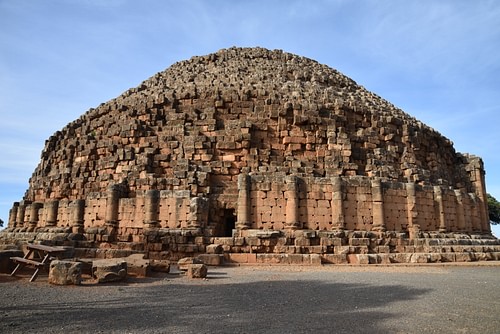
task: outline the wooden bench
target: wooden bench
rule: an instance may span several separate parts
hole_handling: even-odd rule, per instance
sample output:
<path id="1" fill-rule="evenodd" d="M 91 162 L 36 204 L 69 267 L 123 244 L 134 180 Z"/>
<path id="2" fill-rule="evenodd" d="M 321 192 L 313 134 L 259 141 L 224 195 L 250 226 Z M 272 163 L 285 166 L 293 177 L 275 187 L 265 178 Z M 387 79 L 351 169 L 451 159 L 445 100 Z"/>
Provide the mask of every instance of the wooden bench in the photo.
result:
<path id="1" fill-rule="evenodd" d="M 63 247 L 57 247 L 35 244 L 27 244 L 28 251 L 23 258 L 19 257 L 11 257 L 11 260 L 18 264 L 12 272 L 10 276 L 14 276 L 18 270 L 25 266 L 35 267 L 35 271 L 30 280 L 32 283 L 36 278 L 40 270 L 48 268 L 51 260 L 67 250 Z M 30 258 L 34 252 L 38 256 L 35 258 Z"/>
<path id="2" fill-rule="evenodd" d="M 23 264 L 32 266 L 37 267 L 43 267 L 44 265 L 44 264 L 35 260 L 27 259 L 19 257 L 11 257 L 11 261 L 12 260 L 17 263 L 23 263 Z"/>

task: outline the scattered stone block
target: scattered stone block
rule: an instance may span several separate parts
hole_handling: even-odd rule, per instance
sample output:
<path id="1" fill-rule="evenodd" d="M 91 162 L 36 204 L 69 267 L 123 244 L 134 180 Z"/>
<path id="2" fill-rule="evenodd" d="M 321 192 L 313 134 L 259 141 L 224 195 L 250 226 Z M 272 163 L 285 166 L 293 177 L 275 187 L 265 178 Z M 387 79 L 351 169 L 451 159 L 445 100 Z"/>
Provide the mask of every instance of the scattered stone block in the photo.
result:
<path id="1" fill-rule="evenodd" d="M 99 283 L 104 283 L 109 282 L 120 281 L 124 280 L 127 276 L 127 262 L 122 259 L 103 259 L 93 261 L 93 276 L 97 279 Z"/>
<path id="2" fill-rule="evenodd" d="M 134 254 L 122 259 L 127 262 L 127 274 L 131 275 L 130 274 L 141 277 L 145 277 L 149 276 L 151 270 L 150 263 L 150 259 L 144 259 L 144 254 L 138 253 L 139 254 Z"/>
<path id="3" fill-rule="evenodd" d="M 169 273 L 170 271 L 170 261 L 166 260 L 150 260 L 150 266 L 152 271 L 158 272 Z"/>
<path id="4" fill-rule="evenodd" d="M 203 264 L 191 263 L 193 264 L 187 264 L 187 277 L 192 279 L 193 278 L 206 278 L 208 270 L 207 268 L 208 267 Z"/>
<path id="5" fill-rule="evenodd" d="M 50 263 L 49 270 L 48 283 L 56 285 L 80 285 L 82 281 L 82 269 L 83 265 L 79 262 L 60 260 L 54 260 Z"/>
<path id="6" fill-rule="evenodd" d="M 181 259 L 180 259 L 177 264 L 178 264 L 178 269 L 181 271 L 187 271 L 189 267 L 190 264 L 203 264 L 202 261 L 196 258 L 192 257 L 186 257 Z"/>

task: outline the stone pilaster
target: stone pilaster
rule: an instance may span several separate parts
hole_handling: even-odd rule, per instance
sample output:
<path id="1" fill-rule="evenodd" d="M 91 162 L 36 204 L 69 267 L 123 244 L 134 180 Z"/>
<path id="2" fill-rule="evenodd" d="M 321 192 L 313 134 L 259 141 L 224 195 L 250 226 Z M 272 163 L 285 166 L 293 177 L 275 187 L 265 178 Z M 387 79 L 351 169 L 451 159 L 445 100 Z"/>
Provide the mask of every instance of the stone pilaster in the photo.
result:
<path id="1" fill-rule="evenodd" d="M 207 225 L 208 215 L 208 202 L 207 198 L 203 197 L 192 197 L 190 204 L 190 211 L 189 215 L 188 228 L 195 229 L 199 229 Z"/>
<path id="2" fill-rule="evenodd" d="M 30 208 L 30 212 L 29 227 L 29 231 L 34 231 L 36 228 L 38 224 L 39 220 L 39 210 L 43 207 L 43 203 L 37 202 L 32 202 Z"/>
<path id="3" fill-rule="evenodd" d="M 471 231 L 475 233 L 479 233 L 482 232 L 482 219 L 480 213 L 480 202 L 476 194 L 475 193 L 471 193 L 471 199 L 472 203 L 471 208 L 472 219 L 471 220 Z"/>
<path id="4" fill-rule="evenodd" d="M 160 191 L 156 190 L 148 190 L 145 194 L 144 205 L 145 215 L 144 224 L 146 228 L 155 228 L 159 227 L 159 209 L 160 195 Z"/>
<path id="5" fill-rule="evenodd" d="M 106 207 L 105 222 L 107 231 L 106 235 L 102 235 L 103 241 L 111 242 L 115 241 L 118 232 L 119 218 L 119 201 L 121 196 L 121 192 L 120 185 L 113 185 L 108 188 L 107 194 Z"/>
<path id="6" fill-rule="evenodd" d="M 345 230 L 345 219 L 343 205 L 344 194 L 343 189 L 342 179 L 339 177 L 332 177 L 332 199 L 331 203 L 332 215 L 332 230 L 341 231 Z"/>
<path id="7" fill-rule="evenodd" d="M 442 190 L 440 186 L 434 186 L 434 199 L 436 206 L 437 213 L 439 224 L 439 232 L 447 232 L 446 220 L 445 217 L 444 206 Z"/>
<path id="8" fill-rule="evenodd" d="M 285 228 L 292 230 L 300 228 L 299 213 L 298 209 L 299 207 L 298 184 L 298 178 L 295 176 L 289 176 L 285 178 L 285 183 L 286 189 L 284 194 L 286 201 L 286 208 L 285 213 L 286 217 Z"/>
<path id="9" fill-rule="evenodd" d="M 55 200 L 45 203 L 46 217 L 46 226 L 56 226 L 57 224 L 58 209 L 59 205 L 59 201 L 58 200 Z"/>
<path id="10" fill-rule="evenodd" d="M 374 178 L 371 183 L 372 199 L 372 205 L 373 225 L 372 230 L 378 232 L 382 232 L 386 231 L 385 219 L 383 198 L 383 194 L 381 180 L 378 178 Z"/>
<path id="11" fill-rule="evenodd" d="M 487 202 L 487 198 L 485 186 L 485 173 L 481 163 L 481 168 L 476 168 L 474 172 L 475 172 L 475 183 L 476 191 L 479 201 L 479 211 L 481 219 L 481 228 L 482 232 L 491 233 L 491 229 L 489 221 L 489 212 Z"/>
<path id="12" fill-rule="evenodd" d="M 107 195 L 106 207 L 105 222 L 107 226 L 114 227 L 118 224 L 119 205 L 120 193 L 119 186 L 113 185 L 108 188 Z"/>
<path id="13" fill-rule="evenodd" d="M 460 190 L 456 189 L 453 191 L 455 192 L 456 202 L 456 207 L 457 227 L 458 231 L 462 232 L 466 231 L 465 217 L 465 213 L 463 199 L 462 193 Z"/>
<path id="14" fill-rule="evenodd" d="M 420 229 L 420 225 L 418 222 L 417 199 L 416 196 L 416 187 L 415 183 L 410 182 L 405 184 L 406 190 L 407 211 L 408 229 L 410 239 L 414 239 L 419 237 Z"/>
<path id="15" fill-rule="evenodd" d="M 79 199 L 72 202 L 72 232 L 75 233 L 83 233 L 84 231 L 84 222 L 85 204 L 85 200 L 81 199 Z"/>
<path id="16" fill-rule="evenodd" d="M 26 206 L 31 203 L 27 201 L 25 201 L 24 200 L 19 203 L 18 211 L 17 209 L 16 226 L 19 227 L 25 227 L 25 214 Z"/>
<path id="17" fill-rule="evenodd" d="M 16 220 L 19 207 L 19 202 L 14 202 L 12 207 L 9 212 L 9 216 L 8 227 L 11 228 L 15 228 L 16 226 Z"/>
<path id="18" fill-rule="evenodd" d="M 491 228 L 489 222 L 489 217 L 486 192 L 484 164 L 481 158 L 474 156 L 468 156 L 468 165 L 466 168 L 469 173 L 470 179 L 472 183 L 477 200 L 477 207 L 481 222 L 480 225 L 480 231 L 487 233 L 491 233 Z"/>
<path id="19" fill-rule="evenodd" d="M 251 191 L 251 178 L 248 174 L 243 173 L 238 176 L 238 194 L 237 217 L 237 221 L 236 228 L 241 230 L 251 228 L 251 214 L 250 210 L 251 204 L 250 189 Z"/>

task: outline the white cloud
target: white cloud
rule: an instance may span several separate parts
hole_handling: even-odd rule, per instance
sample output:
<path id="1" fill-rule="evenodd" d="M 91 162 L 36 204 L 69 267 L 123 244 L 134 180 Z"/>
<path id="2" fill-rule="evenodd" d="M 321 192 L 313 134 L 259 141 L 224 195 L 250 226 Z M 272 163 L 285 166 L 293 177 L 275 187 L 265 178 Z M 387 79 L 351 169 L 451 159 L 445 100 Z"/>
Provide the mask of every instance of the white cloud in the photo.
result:
<path id="1" fill-rule="evenodd" d="M 278 48 L 312 58 L 344 72 L 361 84 L 426 122 L 456 143 L 456 149 L 482 155 L 487 165 L 488 190 L 496 191 L 496 196 L 500 197 L 500 168 L 495 127 L 499 122 L 498 92 L 500 88 L 500 7 L 497 0 L 486 1 L 444 0 L 437 1 L 399 0 L 266 1 L 134 1 L 116 0 L 95 1 L 89 0 L 39 2 L 35 1 L 0 1 L 0 117 L 0 139 L 4 169 L 0 169 L 0 193 L 4 193 L 6 181 L 14 180 L 24 187 L 37 162 L 45 139 L 87 110 L 116 96 L 174 62 L 235 45 Z M 24 180 L 18 170 L 28 175 Z"/>

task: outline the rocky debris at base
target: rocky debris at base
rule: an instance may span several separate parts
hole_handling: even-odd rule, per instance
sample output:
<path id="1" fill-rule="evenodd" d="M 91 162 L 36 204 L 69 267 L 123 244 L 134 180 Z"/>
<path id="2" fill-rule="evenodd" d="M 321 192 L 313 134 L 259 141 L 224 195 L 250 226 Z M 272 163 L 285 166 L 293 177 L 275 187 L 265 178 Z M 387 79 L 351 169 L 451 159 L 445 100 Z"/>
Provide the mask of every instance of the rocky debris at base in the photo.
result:
<path id="1" fill-rule="evenodd" d="M 49 270 L 48 283 L 56 285 L 80 285 L 82 281 L 82 270 L 83 264 L 80 262 L 60 260 L 53 260 L 50 264 Z"/>
<path id="2" fill-rule="evenodd" d="M 203 264 L 189 264 L 188 267 L 186 275 L 187 277 L 192 279 L 197 278 L 206 278 L 207 276 L 208 271 L 207 267 Z"/>
<path id="3" fill-rule="evenodd" d="M 93 261 L 92 273 L 99 283 L 104 283 L 109 282 L 120 281 L 124 280 L 127 276 L 127 262 L 122 259 L 104 259 Z"/>
<path id="4" fill-rule="evenodd" d="M 177 264 L 180 271 L 184 272 L 188 271 L 189 265 L 196 264 L 203 264 L 203 262 L 197 258 L 193 257 L 187 257 L 180 259 Z"/>

